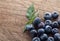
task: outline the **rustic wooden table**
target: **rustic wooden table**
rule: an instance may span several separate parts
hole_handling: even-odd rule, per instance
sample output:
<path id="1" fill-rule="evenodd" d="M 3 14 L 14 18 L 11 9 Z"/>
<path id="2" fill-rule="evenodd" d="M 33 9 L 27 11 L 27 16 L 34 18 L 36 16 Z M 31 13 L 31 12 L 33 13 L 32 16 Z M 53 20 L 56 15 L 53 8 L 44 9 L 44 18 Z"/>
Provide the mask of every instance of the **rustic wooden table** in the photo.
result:
<path id="1" fill-rule="evenodd" d="M 28 8 L 33 2 L 36 10 L 38 9 L 39 10 L 39 14 L 41 14 L 38 16 L 42 18 L 44 13 L 45 12 L 49 11 L 48 12 L 58 11 L 60 14 L 60 0 L 0 0 L 0 41 L 31 41 L 31 37 L 26 33 L 23 33 L 24 26 L 27 21 L 26 16 L 25 18 L 27 8 Z"/>

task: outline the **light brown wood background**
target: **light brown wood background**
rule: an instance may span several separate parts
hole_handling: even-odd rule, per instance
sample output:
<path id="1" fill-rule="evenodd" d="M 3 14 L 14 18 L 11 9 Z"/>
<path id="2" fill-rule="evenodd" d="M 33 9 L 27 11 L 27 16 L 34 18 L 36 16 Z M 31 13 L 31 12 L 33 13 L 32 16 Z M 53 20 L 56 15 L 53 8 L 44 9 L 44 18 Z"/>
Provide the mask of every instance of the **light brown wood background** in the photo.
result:
<path id="1" fill-rule="evenodd" d="M 0 41 L 31 41 L 31 37 L 26 33 L 23 33 L 23 31 L 25 24 L 27 21 L 26 16 L 25 18 L 27 8 L 28 8 L 33 2 L 36 10 L 38 9 L 39 10 L 39 14 L 41 14 L 38 16 L 42 18 L 44 13 L 48 11 L 49 12 L 58 11 L 60 14 L 60 0 L 0 0 Z"/>

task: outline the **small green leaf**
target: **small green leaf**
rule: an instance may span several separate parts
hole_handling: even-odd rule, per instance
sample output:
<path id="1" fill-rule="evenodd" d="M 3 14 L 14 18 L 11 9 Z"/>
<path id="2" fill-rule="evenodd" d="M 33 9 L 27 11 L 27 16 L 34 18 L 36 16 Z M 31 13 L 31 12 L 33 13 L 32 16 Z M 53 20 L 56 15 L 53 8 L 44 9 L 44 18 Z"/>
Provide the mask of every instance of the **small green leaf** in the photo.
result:
<path id="1" fill-rule="evenodd" d="M 25 24 L 32 24 L 34 20 L 37 16 L 37 14 L 33 16 L 32 16 L 31 20 L 30 20 Z"/>
<path id="2" fill-rule="evenodd" d="M 33 23 L 34 19 L 38 16 L 37 11 L 39 10 L 35 11 L 34 4 L 33 4 L 28 8 L 26 16 L 28 19 L 28 23 L 27 21 L 26 25 L 31 24 Z M 24 33 L 26 30 L 26 26 L 24 29 Z"/>
<path id="3" fill-rule="evenodd" d="M 34 4 L 33 4 L 28 8 L 27 13 L 29 13 L 30 14 L 35 11 Z"/>
<path id="4" fill-rule="evenodd" d="M 26 15 L 29 20 L 31 19 L 32 15 L 35 11 L 34 4 L 33 4 L 28 8 L 27 13 Z"/>

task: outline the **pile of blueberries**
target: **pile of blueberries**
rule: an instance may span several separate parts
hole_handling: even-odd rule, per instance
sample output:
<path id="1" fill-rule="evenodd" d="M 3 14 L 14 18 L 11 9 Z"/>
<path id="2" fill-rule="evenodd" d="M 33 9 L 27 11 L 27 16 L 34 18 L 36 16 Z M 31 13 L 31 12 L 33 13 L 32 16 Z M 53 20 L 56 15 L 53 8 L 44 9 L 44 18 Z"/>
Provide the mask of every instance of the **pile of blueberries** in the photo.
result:
<path id="1" fill-rule="evenodd" d="M 60 37 L 59 30 L 60 20 L 57 20 L 59 15 L 58 12 L 54 11 L 52 14 L 49 12 L 47 12 L 45 13 L 43 19 L 44 17 L 44 21 L 43 21 L 38 17 L 36 17 L 32 24 L 30 24 L 26 25 L 26 30 L 29 31 L 32 37 L 32 41 L 60 41 Z"/>

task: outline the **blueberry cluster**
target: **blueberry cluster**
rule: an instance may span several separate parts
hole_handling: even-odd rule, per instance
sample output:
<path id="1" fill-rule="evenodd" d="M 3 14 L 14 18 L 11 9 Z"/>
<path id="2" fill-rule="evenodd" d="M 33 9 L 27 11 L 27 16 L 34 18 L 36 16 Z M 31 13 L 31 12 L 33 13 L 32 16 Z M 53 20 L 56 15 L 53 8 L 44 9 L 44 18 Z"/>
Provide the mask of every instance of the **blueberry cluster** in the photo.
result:
<path id="1" fill-rule="evenodd" d="M 32 41 L 60 41 L 60 34 L 59 34 L 59 29 L 58 29 L 60 24 L 60 20 L 55 20 L 55 19 L 57 19 L 59 15 L 58 15 L 58 13 L 55 11 L 51 14 L 50 12 L 47 12 L 45 13 L 44 17 L 43 17 L 45 21 L 44 22 L 39 17 L 36 17 L 34 20 L 32 24 L 28 24 L 28 25 L 26 25 L 26 30 L 29 31 L 32 37 Z M 55 21 L 54 20 L 55 20 Z"/>

